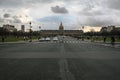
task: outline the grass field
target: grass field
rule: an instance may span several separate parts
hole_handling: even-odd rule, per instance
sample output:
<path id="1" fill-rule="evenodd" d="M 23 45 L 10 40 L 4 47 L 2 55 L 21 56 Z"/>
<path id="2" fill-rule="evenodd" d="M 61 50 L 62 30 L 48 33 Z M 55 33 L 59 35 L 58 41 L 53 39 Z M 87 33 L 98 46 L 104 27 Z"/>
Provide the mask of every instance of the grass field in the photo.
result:
<path id="1" fill-rule="evenodd" d="M 92 37 L 88 36 L 83 38 L 85 38 L 85 40 L 93 40 L 94 38 L 94 41 L 103 41 L 103 37 L 102 36 L 96 37 Z M 111 42 L 111 37 L 107 36 L 109 37 L 106 37 L 106 42 Z M 120 42 L 120 38 L 118 37 L 116 37 L 115 40 L 115 42 Z"/>
<path id="2" fill-rule="evenodd" d="M 4 42 L 13 42 L 20 41 L 24 41 L 24 37 L 19 37 L 11 36 L 7 36 L 9 37 L 5 37 Z M 37 39 L 37 37 L 36 36 L 32 36 L 32 39 Z M 2 37 L 0 37 L 0 42 L 2 42 Z"/>

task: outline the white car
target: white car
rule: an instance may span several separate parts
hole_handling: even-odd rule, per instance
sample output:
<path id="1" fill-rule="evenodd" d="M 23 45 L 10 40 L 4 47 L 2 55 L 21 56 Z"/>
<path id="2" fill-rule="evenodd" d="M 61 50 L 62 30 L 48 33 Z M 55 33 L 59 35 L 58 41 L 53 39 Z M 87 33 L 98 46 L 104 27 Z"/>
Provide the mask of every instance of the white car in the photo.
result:
<path id="1" fill-rule="evenodd" d="M 40 38 L 39 41 L 45 41 L 45 38 Z"/>
<path id="2" fill-rule="evenodd" d="M 44 41 L 50 41 L 50 38 L 48 37 L 44 39 L 46 40 Z"/>
<path id="3" fill-rule="evenodd" d="M 58 41 L 58 37 L 54 37 L 53 40 L 54 41 Z"/>

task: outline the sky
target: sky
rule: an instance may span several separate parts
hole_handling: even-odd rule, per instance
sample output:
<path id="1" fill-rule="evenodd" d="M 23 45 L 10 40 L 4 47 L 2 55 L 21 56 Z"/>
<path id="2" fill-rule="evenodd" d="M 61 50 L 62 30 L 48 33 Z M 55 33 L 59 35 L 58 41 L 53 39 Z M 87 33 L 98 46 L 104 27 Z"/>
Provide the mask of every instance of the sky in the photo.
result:
<path id="1" fill-rule="evenodd" d="M 0 0 L 0 26 L 2 26 L 4 24 L 11 24 L 15 25 L 17 29 L 20 29 L 20 25 L 24 24 L 26 27 L 26 29 L 29 29 L 29 22 L 31 21 L 33 30 L 40 30 L 39 26 L 42 29 L 58 29 L 58 27 L 60 24 L 60 22 L 62 22 L 64 26 L 64 28 L 69 30 L 71 29 L 75 30 L 76 29 L 82 29 L 82 26 L 95 27 L 96 27 L 97 30 L 99 26 L 100 27 L 111 25 L 119 26 L 120 24 L 120 0 Z"/>

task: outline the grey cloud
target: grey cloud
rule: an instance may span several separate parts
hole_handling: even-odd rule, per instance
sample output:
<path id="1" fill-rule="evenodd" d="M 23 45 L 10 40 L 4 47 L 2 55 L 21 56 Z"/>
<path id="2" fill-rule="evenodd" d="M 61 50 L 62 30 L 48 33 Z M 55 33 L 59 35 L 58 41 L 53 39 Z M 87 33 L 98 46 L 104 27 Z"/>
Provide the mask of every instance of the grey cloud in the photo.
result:
<path id="1" fill-rule="evenodd" d="M 15 19 L 23 17 L 20 15 L 18 16 L 14 15 L 16 16 L 11 17 Z"/>
<path id="2" fill-rule="evenodd" d="M 114 23 L 113 19 L 105 18 L 107 19 L 101 18 L 101 19 L 98 17 L 92 18 L 94 17 L 89 17 L 87 18 L 85 23 L 90 26 L 103 26 L 110 25 L 114 24 Z"/>
<path id="3" fill-rule="evenodd" d="M 24 3 L 23 0 L 0 0 L 0 7 L 7 8 L 12 8 L 10 7 L 15 8 L 21 6 L 23 6 Z"/>
<path id="4" fill-rule="evenodd" d="M 104 3 L 103 0 L 83 0 L 84 1 L 80 2 L 82 7 L 83 7 L 82 11 L 78 13 L 88 16 L 92 16 L 101 15 L 105 15 L 106 14 L 106 10 L 104 9 L 103 4 Z M 105 1 L 107 0 L 104 0 Z M 107 4 L 106 3 L 106 5 L 107 5 Z"/>
<path id="5" fill-rule="evenodd" d="M 95 1 L 93 3 L 93 0 L 88 0 L 90 1 L 86 0 L 82 2 L 81 5 L 84 6 L 84 10 L 86 11 L 87 10 L 88 11 L 93 9 L 94 7 L 95 9 L 95 5 L 98 3 Z M 80 2 L 79 1 L 79 3 L 80 3 Z"/>
<path id="6" fill-rule="evenodd" d="M 8 18 L 0 18 L 0 23 L 8 22 L 11 23 L 22 23 L 22 21 L 17 17 L 12 17 Z M 8 17 L 8 16 L 7 15 L 7 17 Z"/>
<path id="7" fill-rule="evenodd" d="M 13 20 L 8 18 L 6 19 L 2 19 L 4 20 L 3 23 L 12 23 L 13 21 Z"/>
<path id="8" fill-rule="evenodd" d="M 0 23 L 3 23 L 4 21 L 4 19 L 0 18 Z"/>
<path id="9" fill-rule="evenodd" d="M 4 19 L 0 18 L 0 23 L 8 22 L 11 23 L 21 23 L 23 22 L 19 19 Z"/>
<path id="10" fill-rule="evenodd" d="M 110 8 L 120 10 L 120 0 L 107 0 L 105 3 L 109 9 Z"/>
<path id="11" fill-rule="evenodd" d="M 14 21 L 10 19 L 5 20 L 10 23 L 12 23 Z"/>
<path id="12" fill-rule="evenodd" d="M 56 7 L 51 7 L 52 12 L 57 13 L 65 14 L 69 12 L 68 11 L 65 7 L 54 6 Z"/>
<path id="13" fill-rule="evenodd" d="M 12 16 L 8 13 L 6 13 L 3 15 L 4 18 L 8 18 Z"/>
<path id="14" fill-rule="evenodd" d="M 106 13 L 102 11 L 99 10 L 95 11 L 91 11 L 93 10 L 89 11 L 82 11 L 78 13 L 79 15 L 86 16 L 101 16 L 106 15 Z"/>
<path id="15" fill-rule="evenodd" d="M 0 0 L 0 7 L 5 8 L 13 8 L 24 7 L 28 7 L 26 8 L 31 7 L 35 4 L 38 3 L 50 3 L 56 0 Z"/>
<path id="16" fill-rule="evenodd" d="M 17 17 L 19 16 L 13 16 L 13 23 L 22 23 L 22 21 Z"/>
<path id="17" fill-rule="evenodd" d="M 70 9 L 70 8 L 75 6 L 75 7 L 77 6 L 80 5 L 79 7 L 76 8 L 76 11 L 74 15 L 78 16 L 78 14 L 79 14 L 79 16 L 83 17 L 81 20 L 82 21 L 84 22 L 84 24 L 87 24 L 92 26 L 102 26 L 102 25 L 110 25 L 110 24 L 114 24 L 116 22 L 112 20 L 117 20 L 120 16 L 119 14 L 120 14 L 120 12 L 118 11 L 118 12 L 115 12 L 116 10 L 120 10 L 120 0 L 0 0 L 0 9 L 1 7 L 6 10 L 6 8 L 11 9 L 11 8 L 18 8 L 18 7 L 26 8 L 26 7 L 29 8 L 29 7 L 33 7 L 34 8 L 34 7 L 33 7 L 35 5 L 40 3 L 42 4 L 42 3 L 45 4 L 47 6 L 47 4 L 55 2 L 55 1 L 63 1 L 65 3 L 65 6 L 68 6 L 68 9 Z M 70 12 L 66 9 L 66 7 L 54 6 L 51 7 L 51 11 L 55 13 L 58 13 L 58 14 L 66 14 Z M 15 22 L 15 23 L 21 23 L 21 21 L 18 16 L 14 16 L 14 17 L 12 17 L 13 22 Z M 98 16 L 101 17 L 101 19 L 97 18 Z M 0 21 L 4 21 L 3 19 L 0 19 Z M 5 13 L 9 12 L 9 11 L 5 11 Z M 84 18 L 85 15 L 87 18 Z M 106 18 L 106 16 L 110 16 Z M 76 15 L 77 12 L 79 13 Z M 18 10 L 18 9 L 15 9 L 15 10 Z M 117 17 L 115 17 L 115 14 Z M 114 10 L 115 8 L 116 10 Z M 77 10 L 77 9 L 79 9 Z M 72 10 L 71 11 L 72 12 Z M 79 10 L 81 10 L 79 11 Z M 50 22 L 48 21 L 48 22 Z M 56 4 L 57 5 L 57 4 Z M 33 5 L 33 6 L 32 5 Z M 41 7 L 41 6 L 40 6 Z M 74 13 L 74 12 L 73 12 Z M 8 16 L 9 17 L 9 16 Z M 39 17 L 39 16 L 38 16 Z M 48 19 L 48 18 L 47 18 Z M 57 20 L 57 19 L 56 19 Z M 117 24 L 117 23 L 116 24 Z"/>
<path id="18" fill-rule="evenodd" d="M 26 0 L 26 2 L 33 3 L 50 3 L 56 1 L 54 0 Z"/>
<path id="19" fill-rule="evenodd" d="M 84 17 L 84 16 L 87 18 L 83 18 L 83 22 L 85 22 L 80 24 L 86 24 L 92 26 L 102 26 L 106 25 L 104 26 L 109 25 L 120 25 L 120 24 L 115 20 L 119 18 L 117 17 L 120 16 L 120 15 L 118 15 L 120 12 L 117 11 L 117 13 L 114 9 L 120 10 L 120 0 L 101 0 L 99 1 L 95 0 L 97 1 L 93 0 L 96 2 L 92 4 L 91 2 L 91 5 L 94 5 L 89 8 L 89 6 L 87 5 L 85 5 L 85 8 L 78 13 L 80 17 L 81 16 Z M 95 4 L 96 3 L 98 4 Z"/>
<path id="20" fill-rule="evenodd" d="M 19 19 L 14 19 L 14 21 L 12 22 L 17 23 L 21 23 L 23 22 Z"/>

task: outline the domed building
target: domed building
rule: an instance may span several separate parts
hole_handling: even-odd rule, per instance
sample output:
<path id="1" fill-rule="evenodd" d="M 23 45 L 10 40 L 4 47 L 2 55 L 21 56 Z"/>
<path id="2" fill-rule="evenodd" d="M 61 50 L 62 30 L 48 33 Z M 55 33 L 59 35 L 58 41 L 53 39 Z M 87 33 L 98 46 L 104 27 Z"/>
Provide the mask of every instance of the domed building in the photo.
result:
<path id="1" fill-rule="evenodd" d="M 81 30 L 64 30 L 64 27 L 61 21 L 59 28 L 59 30 L 41 30 L 41 35 L 46 37 L 51 36 L 56 36 L 60 35 L 69 36 L 79 36 L 84 32 Z"/>
<path id="2" fill-rule="evenodd" d="M 59 35 L 63 35 L 64 33 L 64 28 L 62 24 L 62 21 L 59 27 Z"/>
<path id="3" fill-rule="evenodd" d="M 62 21 L 59 27 L 59 30 L 64 30 L 64 28 L 62 24 Z"/>

